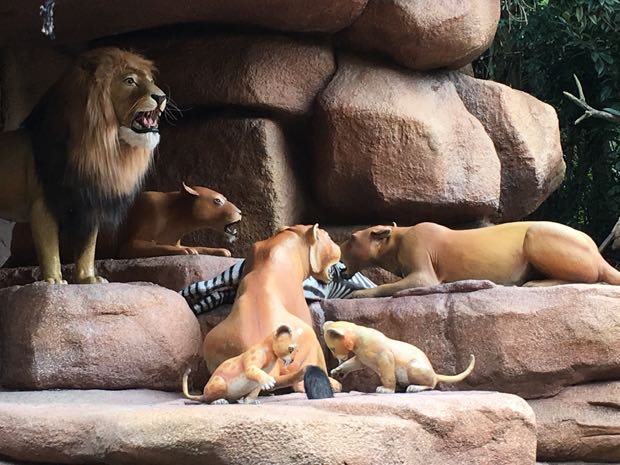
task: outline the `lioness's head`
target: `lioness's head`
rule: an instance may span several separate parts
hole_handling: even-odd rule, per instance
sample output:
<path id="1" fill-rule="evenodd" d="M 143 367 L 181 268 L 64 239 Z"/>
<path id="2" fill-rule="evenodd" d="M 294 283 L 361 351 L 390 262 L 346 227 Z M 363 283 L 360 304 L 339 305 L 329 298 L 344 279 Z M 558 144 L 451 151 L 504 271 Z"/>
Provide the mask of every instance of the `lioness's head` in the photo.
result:
<path id="1" fill-rule="evenodd" d="M 208 228 L 224 232 L 230 241 L 236 239 L 238 232 L 237 226 L 242 218 L 241 211 L 223 195 L 213 190 L 199 186 L 188 186 L 183 182 L 181 193 L 186 196 L 191 205 L 191 218 L 194 222 L 197 228 Z"/>
<path id="2" fill-rule="evenodd" d="M 287 230 L 297 233 L 306 243 L 309 250 L 309 259 L 310 275 L 319 281 L 327 283 L 331 280 L 330 272 L 332 265 L 336 264 L 340 259 L 340 249 L 336 243 L 331 239 L 327 231 L 320 229 L 318 223 L 311 226 L 305 225 L 298 225 L 281 228 L 280 233 Z"/>
<path id="3" fill-rule="evenodd" d="M 280 325 L 275 332 L 273 336 L 272 349 L 275 355 L 282 360 L 285 367 L 288 367 L 293 361 L 298 350 L 297 341 L 297 336 L 292 328 L 287 325 Z"/>
<path id="4" fill-rule="evenodd" d="M 384 252 L 389 243 L 392 234 L 393 226 L 374 226 L 369 228 L 352 233 L 349 239 L 344 242 L 340 245 L 342 256 L 342 261 L 346 267 L 345 275 L 350 276 L 363 269 L 374 265 L 378 265 L 377 260 L 384 255 Z"/>

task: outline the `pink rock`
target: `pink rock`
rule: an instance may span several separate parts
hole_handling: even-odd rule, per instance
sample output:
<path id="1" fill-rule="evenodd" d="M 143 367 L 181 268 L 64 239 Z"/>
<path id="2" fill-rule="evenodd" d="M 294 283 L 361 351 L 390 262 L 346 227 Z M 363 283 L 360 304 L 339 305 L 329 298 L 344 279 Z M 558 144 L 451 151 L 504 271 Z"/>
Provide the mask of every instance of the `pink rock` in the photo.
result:
<path id="1" fill-rule="evenodd" d="M 528 401 L 536 415 L 538 443 L 537 455 L 539 459 L 553 461 L 620 462 L 620 381 L 573 386 L 550 398 Z"/>
<path id="2" fill-rule="evenodd" d="M 125 463 L 154 465 L 179 463 L 188 464 L 220 463 L 244 465 L 254 463 L 293 465 L 346 463 L 360 465 L 404 463 L 414 465 L 442 465 L 483 464 L 493 465 L 534 464 L 536 444 L 534 418 L 526 402 L 513 395 L 480 392 L 462 393 L 434 393 L 417 395 L 339 395 L 334 399 L 307 401 L 300 394 L 262 398 L 263 405 L 189 405 L 178 395 L 147 391 L 98 392 L 59 391 L 34 393 L 0 392 L 0 455 L 15 459 L 61 463 Z"/>
<path id="3" fill-rule="evenodd" d="M 305 115 L 309 113 L 316 96 L 327 84 L 335 70 L 335 59 L 329 43 L 265 34 L 237 34 L 239 35 L 195 36 L 173 40 L 166 40 L 156 37 L 139 41 L 140 50 L 156 62 L 159 71 L 158 80 L 165 88 L 170 88 L 174 102 L 182 108 L 204 106 L 219 108 L 228 105 L 289 115 Z"/>
<path id="4" fill-rule="evenodd" d="M 568 386 L 591 381 L 620 378 L 620 340 L 617 329 L 620 325 L 620 287 L 604 285 L 584 285 L 580 284 L 540 288 L 527 288 L 498 286 L 473 292 L 429 294 L 409 297 L 349 300 L 328 300 L 320 302 L 326 320 L 346 320 L 378 329 L 389 337 L 411 343 L 424 350 L 438 373 L 453 374 L 461 371 L 467 366 L 470 354 L 476 355 L 476 365 L 472 374 L 464 382 L 444 387 L 455 389 L 486 389 L 512 393 L 528 398 L 552 396 Z M 345 378 L 344 389 L 373 391 L 379 383 L 377 376 L 366 370 Z"/>
<path id="5" fill-rule="evenodd" d="M 397 62 L 412 69 L 425 70 L 447 67 L 459 68 L 471 62 L 483 53 L 492 43 L 500 16 L 500 0 L 370 0 L 362 15 L 353 25 L 342 34 L 345 41 L 351 48 L 384 53 Z"/>
<path id="6" fill-rule="evenodd" d="M 177 391 L 181 374 L 199 352 L 201 345 L 199 325 L 185 301 L 178 293 L 153 285 L 108 284 L 102 285 L 52 285 L 39 283 L 31 285 L 0 290 L 0 336 L 1 372 L 0 385 L 6 388 L 23 389 L 53 389 L 58 388 L 107 389 L 151 388 Z"/>
<path id="7" fill-rule="evenodd" d="M 531 213 L 554 191 L 559 187 L 564 177 L 565 165 L 561 146 L 558 119 L 554 108 L 525 93 L 495 82 L 476 79 L 460 73 L 452 73 L 451 77 L 466 107 L 483 125 L 487 133 L 492 139 L 501 162 L 502 182 L 499 211 L 494 220 L 502 222 L 519 220 Z"/>
<path id="8" fill-rule="evenodd" d="M 145 259 L 109 260 L 99 260 L 94 263 L 99 274 L 105 277 L 111 282 L 150 282 L 172 290 L 177 291 L 196 281 L 210 279 L 236 263 L 240 259 L 204 255 L 154 257 Z M 21 267 L 19 268 L 0 268 L 0 288 L 29 284 L 40 279 L 39 267 Z M 62 267 L 64 277 L 70 280 L 73 272 L 73 264 Z"/>
<path id="9" fill-rule="evenodd" d="M 81 41 L 128 32 L 175 24 L 202 22 L 251 25 L 286 31 L 335 32 L 348 26 L 360 15 L 368 0 L 213 0 L 209 1 L 185 0 L 172 5 L 167 0 L 152 0 L 146 5 L 141 0 L 129 0 L 111 2 L 106 0 L 91 0 L 86 9 L 80 0 L 64 0 L 56 3 L 54 10 L 55 43 L 63 43 Z M 40 33 L 42 20 L 38 8 L 43 3 L 38 0 L 24 0 L 19 2 L 5 3 L 0 20 L 0 45 L 15 44 L 21 45 L 25 42 L 49 43 L 49 38 Z"/>
<path id="10" fill-rule="evenodd" d="M 446 221 L 455 223 L 473 220 L 494 214 L 499 205 L 500 183 L 500 164 L 492 142 L 480 122 L 469 113 L 463 104 L 453 83 L 444 75 L 414 73 L 381 66 L 349 57 L 342 57 L 335 77 L 319 98 L 316 117 L 315 190 L 324 208 L 332 212 L 344 223 L 371 223 L 396 221 L 405 225 L 425 220 Z"/>

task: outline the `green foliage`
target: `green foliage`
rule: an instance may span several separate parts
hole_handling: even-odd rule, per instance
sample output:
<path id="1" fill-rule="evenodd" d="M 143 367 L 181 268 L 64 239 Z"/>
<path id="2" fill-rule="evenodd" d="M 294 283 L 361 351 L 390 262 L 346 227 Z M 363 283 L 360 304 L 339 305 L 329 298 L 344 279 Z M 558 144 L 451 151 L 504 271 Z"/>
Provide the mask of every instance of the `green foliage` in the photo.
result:
<path id="1" fill-rule="evenodd" d="M 495 40 L 489 51 L 473 65 L 478 76 L 495 80 L 525 91 L 554 106 L 560 118 L 562 144 L 567 165 L 566 177 L 561 187 L 533 214 L 532 218 L 558 221 L 588 232 L 599 241 L 605 236 L 620 215 L 620 126 L 592 118 L 575 126 L 574 121 L 584 112 L 561 94 L 565 90 L 577 95 L 573 74 L 577 75 L 582 83 L 587 101 L 593 107 L 613 112 L 620 111 L 620 0 L 504 0 L 502 7 L 502 17 Z"/>

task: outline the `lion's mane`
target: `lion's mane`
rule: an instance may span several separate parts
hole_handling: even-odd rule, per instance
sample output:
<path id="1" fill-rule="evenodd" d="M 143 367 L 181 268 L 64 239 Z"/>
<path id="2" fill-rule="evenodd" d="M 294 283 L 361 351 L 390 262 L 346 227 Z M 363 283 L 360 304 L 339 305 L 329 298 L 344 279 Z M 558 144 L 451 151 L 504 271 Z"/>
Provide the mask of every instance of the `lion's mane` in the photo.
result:
<path id="1" fill-rule="evenodd" d="M 84 53 L 77 60 L 44 96 L 23 124 L 25 128 L 31 131 L 34 157 L 37 175 L 48 207 L 56 218 L 63 233 L 69 232 L 77 248 L 100 223 L 118 224 L 123 218 L 136 193 L 149 166 L 152 154 L 149 150 L 121 144 L 119 137 L 119 124 L 112 101 L 111 90 L 112 79 L 121 71 L 130 68 L 142 70 L 151 74 L 154 70 L 153 63 L 136 54 L 114 48 L 101 48 Z"/>

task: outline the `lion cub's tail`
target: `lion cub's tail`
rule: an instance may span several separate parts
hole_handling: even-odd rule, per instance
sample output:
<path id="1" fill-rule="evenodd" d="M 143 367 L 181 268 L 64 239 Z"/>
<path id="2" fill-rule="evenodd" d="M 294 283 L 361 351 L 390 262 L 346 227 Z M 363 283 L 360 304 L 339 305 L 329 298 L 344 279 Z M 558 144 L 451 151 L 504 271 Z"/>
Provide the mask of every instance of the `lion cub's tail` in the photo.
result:
<path id="1" fill-rule="evenodd" d="M 468 367 L 462 372 L 456 375 L 444 375 L 436 374 L 437 381 L 445 383 L 455 383 L 463 380 L 472 372 L 475 365 L 475 357 L 472 353 L 470 356 L 470 362 Z"/>
<path id="2" fill-rule="evenodd" d="M 185 397 L 191 400 L 202 402 L 205 402 L 205 399 L 203 395 L 199 396 L 189 394 L 188 381 L 189 375 L 191 372 L 191 367 L 188 367 L 184 373 L 183 375 L 182 382 L 182 390 Z"/>

